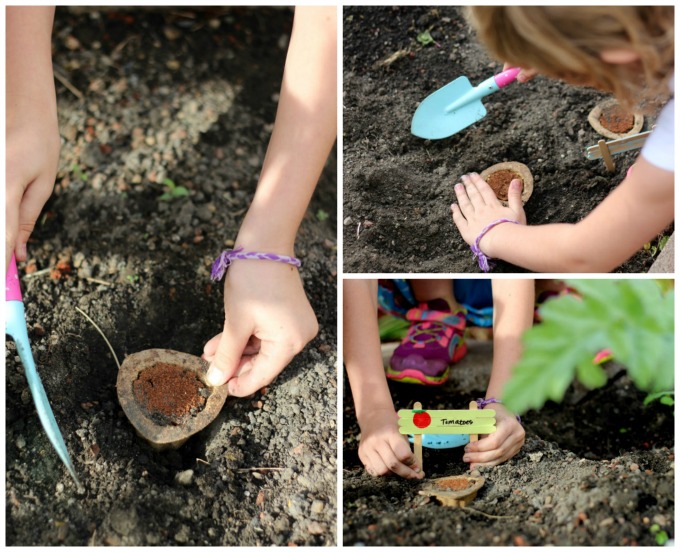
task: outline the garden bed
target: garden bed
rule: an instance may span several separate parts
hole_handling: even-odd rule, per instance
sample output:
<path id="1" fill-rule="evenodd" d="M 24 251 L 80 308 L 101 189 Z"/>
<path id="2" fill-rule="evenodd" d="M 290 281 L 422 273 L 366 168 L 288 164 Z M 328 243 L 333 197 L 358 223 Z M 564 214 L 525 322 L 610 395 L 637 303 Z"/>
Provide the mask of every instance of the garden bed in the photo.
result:
<path id="1" fill-rule="evenodd" d="M 443 507 L 433 498 L 418 496 L 423 482 L 403 480 L 397 477 L 375 478 L 368 475 L 360 464 L 357 453 L 359 433 L 349 392 L 344 401 L 344 517 L 343 535 L 345 545 L 461 546 L 466 545 L 655 545 L 660 531 L 673 538 L 674 518 L 674 409 L 657 403 L 643 406 L 644 394 L 635 389 L 623 372 L 614 369 L 608 386 L 592 392 L 571 388 L 562 404 L 548 403 L 540 412 L 530 411 L 522 418 L 527 434 L 525 446 L 512 460 L 493 468 L 479 468 L 485 483 L 468 510 Z M 411 408 L 414 400 L 422 401 L 423 408 L 465 408 L 471 398 L 483 396 L 491 364 L 491 344 L 471 341 L 468 356 L 453 369 L 450 381 L 435 388 L 389 382 L 396 408 Z M 464 474 L 469 466 L 462 462 L 462 447 L 446 450 L 424 449 L 424 469 L 427 479 Z"/>
<path id="2" fill-rule="evenodd" d="M 81 308 L 100 325 L 122 361 L 126 355 L 150 348 L 166 348 L 201 355 L 204 343 L 221 330 L 224 318 L 222 286 L 210 282 L 210 265 L 216 254 L 230 246 L 252 197 L 272 126 L 292 19 L 292 9 L 76 9 L 57 9 L 53 44 L 63 144 L 56 191 L 45 208 L 29 246 L 29 261 L 20 267 L 25 302 L 33 352 L 48 395 L 85 492 L 79 495 L 40 426 L 13 343 L 7 346 L 6 467 L 6 537 L 8 545 L 330 545 L 336 542 L 336 356 L 335 159 L 331 158 L 299 234 L 296 252 L 303 262 L 302 279 L 320 324 L 319 335 L 268 388 L 247 399 L 230 397 L 215 422 L 176 451 L 156 452 L 137 435 L 116 399 L 117 368 L 103 339 L 74 308 Z M 188 190 L 188 195 L 163 200 L 165 177 Z M 321 208 L 329 218 L 314 216 Z"/>
<path id="3" fill-rule="evenodd" d="M 583 218 L 621 182 L 638 152 L 631 152 L 615 156 L 616 172 L 608 173 L 603 162 L 586 160 L 585 149 L 602 138 L 588 124 L 588 112 L 606 96 L 588 88 L 575 87 L 541 77 L 524 84 L 514 83 L 483 100 L 488 113 L 482 120 L 445 140 L 427 141 L 410 134 L 411 118 L 419 103 L 428 95 L 463 74 L 475 85 L 501 70 L 501 65 L 489 58 L 462 17 L 458 7 L 348 7 L 344 10 L 343 175 L 343 210 L 344 267 L 347 272 L 458 272 L 480 272 L 476 261 L 451 220 L 450 205 L 455 199 L 453 186 L 463 174 L 480 171 L 498 162 L 515 161 L 526 164 L 535 177 L 534 193 L 525 208 L 529 224 L 574 223 Z M 654 260 L 648 251 L 642 250 L 615 271 L 620 272 L 646 272 Z M 495 272 L 524 271 L 508 263 L 498 262 Z M 423 46 L 416 37 L 428 29 L 434 42 Z M 647 120 L 645 129 L 651 128 L 652 120 Z"/>

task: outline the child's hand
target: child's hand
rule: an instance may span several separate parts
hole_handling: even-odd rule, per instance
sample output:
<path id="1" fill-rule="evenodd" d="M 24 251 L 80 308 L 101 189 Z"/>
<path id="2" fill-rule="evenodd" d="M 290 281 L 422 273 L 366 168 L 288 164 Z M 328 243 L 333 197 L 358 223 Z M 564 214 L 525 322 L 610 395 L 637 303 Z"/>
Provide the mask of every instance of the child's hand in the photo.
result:
<path id="1" fill-rule="evenodd" d="M 478 466 L 494 466 L 508 460 L 518 453 L 525 441 L 525 430 L 513 414 L 506 409 L 501 403 L 491 403 L 484 408 L 493 408 L 496 412 L 496 432 L 482 437 L 481 439 L 466 446 L 463 460 L 470 463 L 470 470 L 474 469 Z"/>
<path id="2" fill-rule="evenodd" d="M 522 189 L 520 180 L 516 179 L 511 182 L 508 192 L 508 208 L 502 205 L 489 185 L 476 172 L 462 177 L 462 183 L 457 183 L 454 188 L 458 203 L 451 204 L 453 220 L 465 241 L 470 245 L 474 244 L 476 239 L 484 228 L 493 221 L 505 218 L 517 221 L 522 224 L 527 224 L 521 198 Z M 491 229 L 480 241 L 479 247 L 487 256 L 494 256 L 491 250 L 491 237 L 495 229 Z"/>
<path id="3" fill-rule="evenodd" d="M 522 68 L 516 79 L 518 82 L 523 83 L 527 82 L 535 77 L 539 73 L 533 69 L 526 69 Z M 504 71 L 513 67 L 513 65 L 508 63 L 504 63 L 503 70 Z"/>
<path id="4" fill-rule="evenodd" d="M 359 420 L 361 431 L 361 437 L 359 449 L 359 457 L 369 474 L 375 476 L 382 476 L 393 473 L 407 479 L 422 479 L 424 475 L 420 467 L 415 465 L 415 457 L 405 436 L 398 432 L 398 416 L 393 409 L 372 410 L 368 420 Z"/>
<path id="5" fill-rule="evenodd" d="M 55 105 L 34 103 L 27 107 L 21 101 L 13 102 L 7 100 L 12 112 L 7 114 L 6 145 L 6 268 L 14 252 L 18 261 L 26 261 L 26 244 L 43 207 L 53 190 L 59 160 L 60 142 Z"/>
<path id="6" fill-rule="evenodd" d="M 289 265 L 271 261 L 251 260 L 237 260 L 228 268 L 224 289 L 225 322 L 223 332 L 212 339 L 204 346 L 204 358 L 212 363 L 206 379 L 213 387 L 228 382 L 230 395 L 243 397 L 253 393 L 272 382 L 276 377 L 318 332 L 318 323 L 304 291 L 297 269 Z"/>

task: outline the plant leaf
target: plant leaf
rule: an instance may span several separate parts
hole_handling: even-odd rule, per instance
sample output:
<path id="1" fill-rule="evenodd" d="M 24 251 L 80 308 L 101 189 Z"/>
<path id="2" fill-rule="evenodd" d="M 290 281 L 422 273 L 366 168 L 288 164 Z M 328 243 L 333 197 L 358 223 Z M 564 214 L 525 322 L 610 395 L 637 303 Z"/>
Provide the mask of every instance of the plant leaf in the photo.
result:
<path id="1" fill-rule="evenodd" d="M 429 30 L 425 30 L 427 31 L 422 32 L 417 35 L 417 41 L 424 46 L 426 46 L 435 42 L 431 35 Z"/>
<path id="2" fill-rule="evenodd" d="M 522 413 L 531 408 L 539 408 L 548 400 L 560 401 L 574 376 L 589 388 L 601 387 L 607 383 L 607 376 L 603 369 L 593 363 L 594 354 L 606 348 L 611 349 L 615 359 L 626 367 L 631 378 L 638 388 L 651 393 L 672 390 L 674 382 L 673 360 L 674 356 L 674 291 L 663 293 L 661 284 L 653 280 L 591 280 L 568 280 L 568 285 L 577 289 L 581 297 L 567 295 L 547 301 L 540 309 L 542 323 L 528 330 L 523 337 L 523 356 L 513 369 L 511 378 L 503 390 L 503 401 L 511 411 Z"/>
<path id="3" fill-rule="evenodd" d="M 179 197 L 184 197 L 189 195 L 189 193 L 188 189 L 182 186 L 177 186 L 177 187 L 173 189 L 171 193 L 172 197 L 176 198 Z"/>

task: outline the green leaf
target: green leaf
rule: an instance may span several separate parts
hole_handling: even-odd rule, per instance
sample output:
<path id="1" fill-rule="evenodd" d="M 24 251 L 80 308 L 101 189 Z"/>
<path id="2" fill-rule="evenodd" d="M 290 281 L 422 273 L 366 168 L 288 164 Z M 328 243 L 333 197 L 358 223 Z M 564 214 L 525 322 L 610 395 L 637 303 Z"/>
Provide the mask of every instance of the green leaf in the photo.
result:
<path id="1" fill-rule="evenodd" d="M 182 197 L 190 195 L 188 189 L 182 186 L 177 186 L 179 187 L 174 188 L 171 193 L 173 197 L 177 198 L 178 197 Z"/>
<path id="2" fill-rule="evenodd" d="M 422 32 L 417 35 L 417 41 L 424 46 L 426 46 L 435 42 L 431 35 L 429 30 L 425 30 L 427 31 Z"/>
<path id="3" fill-rule="evenodd" d="M 666 406 L 670 406 L 670 407 L 674 406 L 674 400 L 671 396 L 667 395 L 665 395 L 660 398 L 660 403 Z"/>
<path id="4" fill-rule="evenodd" d="M 172 190 L 173 190 L 177 187 L 176 186 L 175 182 L 171 179 L 167 177 L 162 180 L 162 184 L 168 187 Z"/>
<path id="5" fill-rule="evenodd" d="M 540 309 L 542 323 L 525 332 L 523 339 L 523 356 L 513 369 L 511 378 L 503 390 L 503 401 L 511 411 L 522 413 L 531 408 L 540 408 L 547 400 L 560 401 L 574 377 L 591 389 L 606 385 L 607 376 L 603 369 L 593 363 L 594 355 L 606 348 L 611 349 L 615 360 L 626 367 L 632 380 L 638 388 L 651 393 L 666 391 L 674 389 L 674 290 L 663 292 L 668 286 L 654 280 L 590 280 L 568 280 L 568 285 L 578 290 L 581 297 L 566 295 L 547 301 Z"/>
<path id="6" fill-rule="evenodd" d="M 666 544 L 669 539 L 668 534 L 664 531 L 659 531 L 655 536 L 656 543 L 660 546 L 664 546 Z"/>
<path id="7" fill-rule="evenodd" d="M 321 222 L 322 222 L 328 219 L 330 215 L 325 211 L 322 209 L 318 209 L 316 213 L 316 218 Z"/>
<path id="8" fill-rule="evenodd" d="M 379 333 L 381 341 L 399 341 L 405 337 L 410 327 L 410 321 L 389 315 L 379 317 L 378 325 L 379 327 Z"/>
<path id="9" fill-rule="evenodd" d="M 658 242 L 658 248 L 659 252 L 663 250 L 669 240 L 669 236 L 664 235 L 664 236 L 661 237 Z"/>
<path id="10" fill-rule="evenodd" d="M 170 193 L 164 192 L 159 198 L 160 201 L 168 201 L 172 199 L 172 195 Z"/>

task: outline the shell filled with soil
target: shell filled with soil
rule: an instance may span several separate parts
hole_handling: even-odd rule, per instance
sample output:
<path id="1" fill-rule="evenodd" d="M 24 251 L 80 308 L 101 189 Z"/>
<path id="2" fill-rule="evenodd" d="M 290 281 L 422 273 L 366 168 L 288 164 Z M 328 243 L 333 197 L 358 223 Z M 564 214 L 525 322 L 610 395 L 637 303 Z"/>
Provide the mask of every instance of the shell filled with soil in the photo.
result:
<path id="1" fill-rule="evenodd" d="M 476 498 L 478 492 L 484 484 L 485 480 L 483 477 L 467 475 L 459 475 L 433 479 L 427 482 L 419 492 L 420 495 L 434 497 L 445 506 L 458 507 L 462 507 L 466 505 Z"/>
<path id="2" fill-rule="evenodd" d="M 158 449 L 179 447 L 192 435 L 205 428 L 217 416 L 227 398 L 227 386 L 210 387 L 205 380 L 209 363 L 196 356 L 165 349 L 151 349 L 127 356 L 118 373 L 117 384 L 118 397 L 123 410 L 139 435 Z"/>
<path id="3" fill-rule="evenodd" d="M 644 123 L 644 118 L 640 113 L 627 111 L 614 99 L 608 99 L 595 106 L 588 115 L 588 120 L 590 124 L 600 135 L 613 139 L 617 139 L 633 135 L 638 133 L 642 130 Z"/>
<path id="4" fill-rule="evenodd" d="M 509 186 L 513 179 L 518 179 L 521 181 L 523 186 L 522 193 L 522 203 L 526 204 L 533 191 L 534 183 L 533 177 L 528 167 L 521 163 L 512 161 L 495 164 L 489 167 L 480 173 L 480 177 L 488 183 L 493 190 L 500 201 L 507 206 Z"/>

